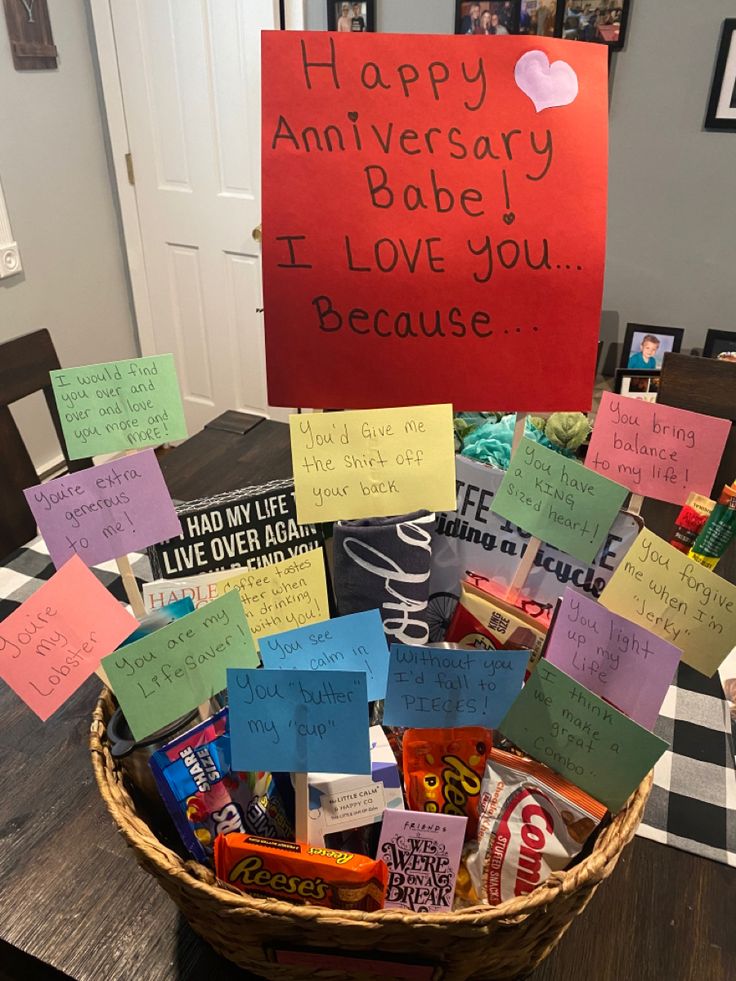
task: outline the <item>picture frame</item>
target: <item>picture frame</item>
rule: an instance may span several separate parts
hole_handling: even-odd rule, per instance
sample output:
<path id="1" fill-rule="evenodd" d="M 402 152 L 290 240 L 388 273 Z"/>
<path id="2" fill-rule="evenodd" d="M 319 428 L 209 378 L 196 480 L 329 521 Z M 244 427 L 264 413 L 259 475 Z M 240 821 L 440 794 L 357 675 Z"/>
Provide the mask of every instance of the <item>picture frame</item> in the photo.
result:
<path id="1" fill-rule="evenodd" d="M 534 2 L 557 6 L 558 0 L 455 0 L 455 34 L 470 35 L 510 35 L 519 33 L 520 8 L 523 2 Z M 551 30 L 548 36 L 554 36 L 554 18 L 552 18 Z"/>
<path id="2" fill-rule="evenodd" d="M 623 369 L 617 369 L 615 383 L 615 393 L 621 396 L 635 398 L 650 402 L 657 402 L 661 371 L 654 371 Z"/>
<path id="3" fill-rule="evenodd" d="M 736 360 L 736 331 L 730 331 L 710 329 L 707 332 L 703 352 L 703 357 L 713 359 L 718 359 L 721 355 L 732 352 L 734 356 L 733 360 Z"/>
<path id="4" fill-rule="evenodd" d="M 660 371 L 665 352 L 680 352 L 684 332 L 683 328 L 664 327 L 631 323 L 627 323 L 619 367 L 628 370 Z M 646 352 L 642 347 L 646 343 Z"/>
<path id="5" fill-rule="evenodd" d="M 354 2 L 350 0 L 326 0 L 327 6 L 327 17 L 328 31 L 356 33 L 369 32 L 375 32 L 375 0 L 358 0 Z"/>
<path id="6" fill-rule="evenodd" d="M 729 18 L 723 22 L 720 40 L 711 87 L 704 126 L 706 130 L 736 132 L 736 18 Z"/>
<path id="7" fill-rule="evenodd" d="M 620 50 L 625 46 L 630 10 L 631 0 L 560 0 L 559 4 L 556 36 L 564 39 L 604 44 L 611 51 Z"/>

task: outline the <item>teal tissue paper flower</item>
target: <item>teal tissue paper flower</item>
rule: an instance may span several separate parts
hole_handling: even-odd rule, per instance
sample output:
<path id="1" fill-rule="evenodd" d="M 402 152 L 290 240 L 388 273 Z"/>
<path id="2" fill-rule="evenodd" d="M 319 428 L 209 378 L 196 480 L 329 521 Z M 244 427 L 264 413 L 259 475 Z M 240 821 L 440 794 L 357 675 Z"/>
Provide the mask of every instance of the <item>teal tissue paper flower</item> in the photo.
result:
<path id="1" fill-rule="evenodd" d="M 469 458 L 506 470 L 510 462 L 512 441 L 515 422 L 515 414 L 508 414 L 498 420 L 488 419 L 464 437 L 461 454 Z M 524 436 L 567 457 L 575 456 L 573 452 L 565 450 L 552 442 L 526 418 Z"/>

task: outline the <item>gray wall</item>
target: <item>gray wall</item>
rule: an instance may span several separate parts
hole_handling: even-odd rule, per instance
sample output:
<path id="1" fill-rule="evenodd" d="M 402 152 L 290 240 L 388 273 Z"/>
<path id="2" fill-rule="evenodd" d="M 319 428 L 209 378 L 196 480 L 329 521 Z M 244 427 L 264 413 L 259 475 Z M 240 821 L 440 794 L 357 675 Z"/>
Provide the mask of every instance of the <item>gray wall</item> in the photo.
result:
<path id="1" fill-rule="evenodd" d="M 701 347 L 707 328 L 736 330 L 736 134 L 704 132 L 702 128 L 722 21 L 736 15 L 734 0 L 709 0 L 697 3 L 668 0 L 633 0 L 626 49 L 615 55 L 610 116 L 610 157 L 608 243 L 604 302 L 604 338 L 608 341 L 622 340 L 626 321 L 686 328 L 683 351 Z M 377 29 L 382 32 L 451 33 L 454 29 L 454 0 L 377 0 Z M 308 29 L 326 29 L 326 0 L 306 0 Z"/>
<path id="2" fill-rule="evenodd" d="M 4 17 L 0 13 L 0 174 L 14 235 L 19 245 L 25 273 L 0 282 L 0 342 L 45 326 L 50 330 L 62 364 L 73 365 L 136 356 L 137 349 L 113 189 L 109 173 L 85 0 L 49 0 L 50 17 L 60 65 L 57 71 L 16 71 L 13 66 Z M 36 465 L 42 467 L 59 454 L 59 448 L 41 396 L 22 402 L 15 415 Z"/>

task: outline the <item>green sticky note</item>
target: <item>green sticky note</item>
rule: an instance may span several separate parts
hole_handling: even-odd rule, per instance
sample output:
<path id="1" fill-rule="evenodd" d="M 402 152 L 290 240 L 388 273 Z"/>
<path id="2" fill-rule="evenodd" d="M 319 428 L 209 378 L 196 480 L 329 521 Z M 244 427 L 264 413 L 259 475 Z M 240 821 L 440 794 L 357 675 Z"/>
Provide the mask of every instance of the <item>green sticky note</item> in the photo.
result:
<path id="1" fill-rule="evenodd" d="M 76 459 L 123 450 L 138 449 L 188 437 L 173 355 L 165 354 L 155 356 L 50 371 L 51 379 L 70 459 Z"/>
<path id="2" fill-rule="evenodd" d="M 507 471 L 495 496 L 492 507 L 494 512 L 538 538 L 587 563 L 591 563 L 600 549 L 628 493 L 626 488 L 594 472 L 579 463 L 524 437 L 512 457 Z"/>
<path id="3" fill-rule="evenodd" d="M 550 663 L 541 660 L 498 728 L 502 734 L 535 759 L 545 764 L 604 804 L 615 814 L 624 804 L 656 762 L 668 748 L 667 743 L 630 719 Z"/>
<path id="4" fill-rule="evenodd" d="M 227 687 L 227 668 L 255 668 L 260 662 L 238 592 L 232 591 L 145 637 L 114 652 L 101 662 L 135 739 L 140 740 L 188 712 Z"/>

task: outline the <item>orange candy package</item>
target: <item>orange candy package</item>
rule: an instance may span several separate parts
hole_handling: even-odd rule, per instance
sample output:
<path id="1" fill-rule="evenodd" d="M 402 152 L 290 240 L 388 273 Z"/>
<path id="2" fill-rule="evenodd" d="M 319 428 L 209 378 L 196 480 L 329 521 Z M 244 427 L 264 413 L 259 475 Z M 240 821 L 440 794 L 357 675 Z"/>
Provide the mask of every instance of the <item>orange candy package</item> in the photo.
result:
<path id="1" fill-rule="evenodd" d="M 218 878 L 242 892 L 268 896 L 288 901 L 337 909 L 372 911 L 383 908 L 389 873 L 384 862 L 348 852 L 314 846 L 300 842 L 290 842 L 239 833 L 232 833 L 216 837 L 214 850 L 215 868 Z"/>
<path id="2" fill-rule="evenodd" d="M 481 727 L 462 727 L 451 729 L 409 729 L 403 735 L 403 761 L 404 783 L 408 806 L 412 810 L 463 816 L 467 816 L 466 839 L 474 836 L 477 828 L 479 795 L 487 758 L 492 746 L 492 731 Z"/>

